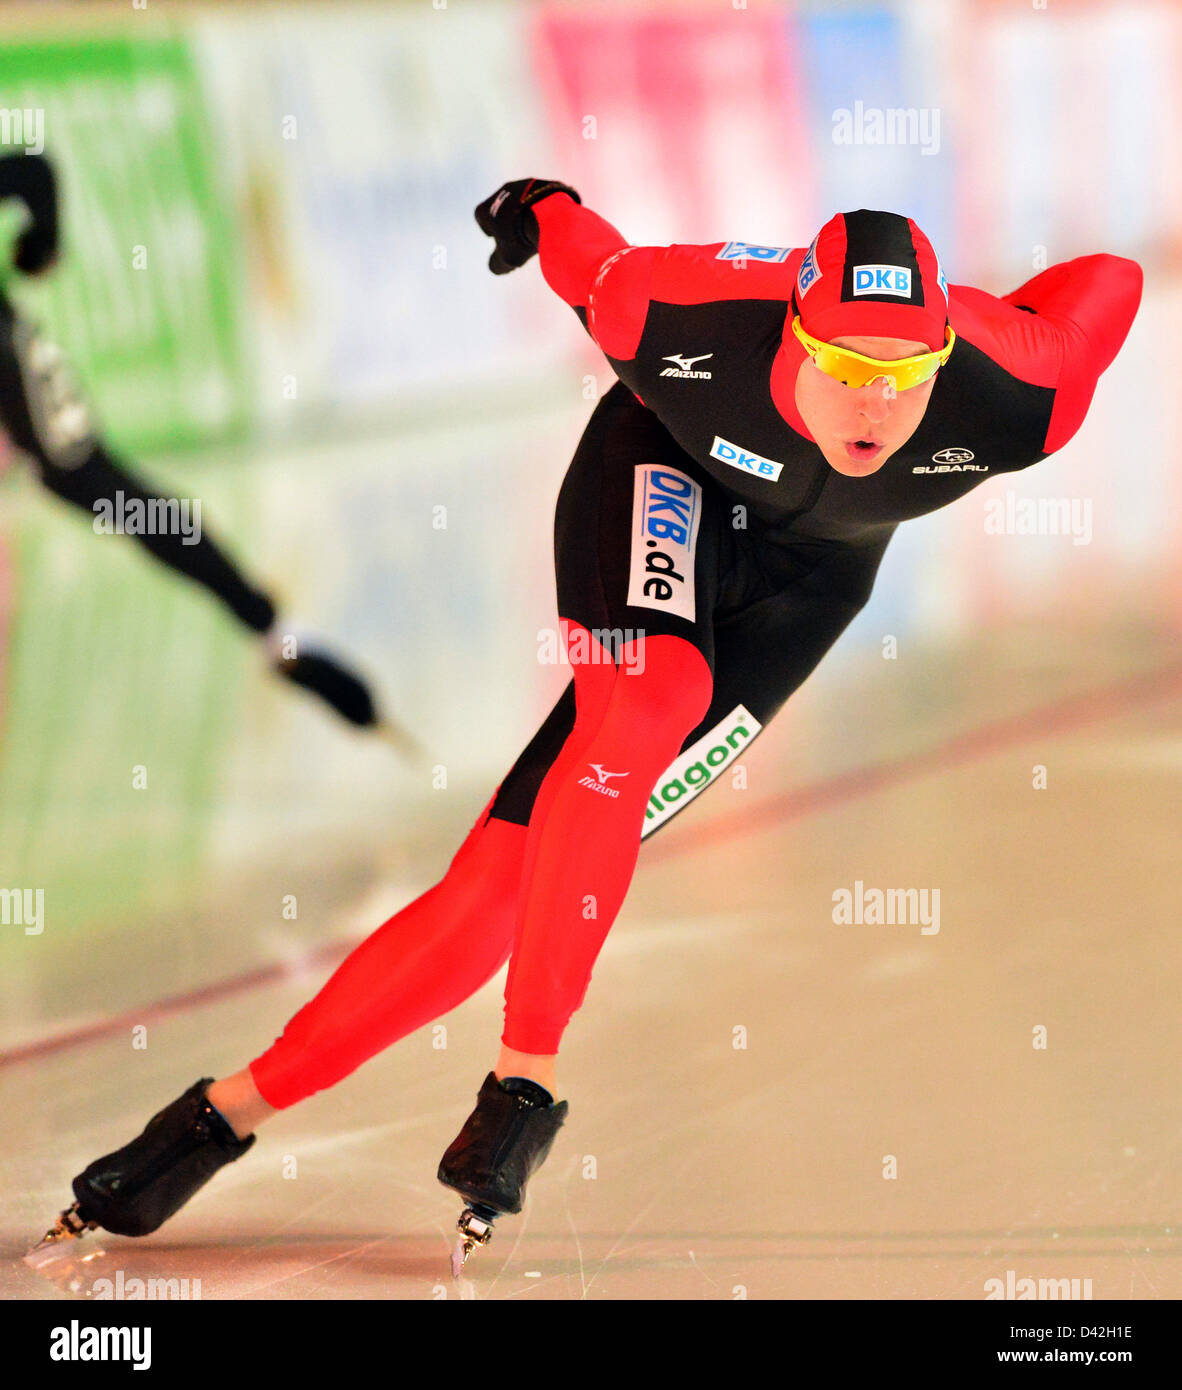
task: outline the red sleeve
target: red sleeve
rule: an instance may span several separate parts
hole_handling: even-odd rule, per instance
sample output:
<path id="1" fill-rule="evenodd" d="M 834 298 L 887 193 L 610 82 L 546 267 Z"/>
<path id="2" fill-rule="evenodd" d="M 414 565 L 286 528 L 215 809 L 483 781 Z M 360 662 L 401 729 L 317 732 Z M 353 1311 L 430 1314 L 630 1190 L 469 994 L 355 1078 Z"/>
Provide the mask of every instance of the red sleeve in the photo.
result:
<path id="1" fill-rule="evenodd" d="M 648 309 L 651 272 L 657 248 L 631 247 L 615 227 L 565 194 L 555 194 L 540 201 L 534 208 L 539 227 L 539 258 L 543 276 L 551 288 L 577 312 L 592 337 L 604 353 L 618 360 L 629 360 L 635 355 Z"/>
<path id="2" fill-rule="evenodd" d="M 1008 304 L 1032 310 L 1040 319 L 1058 329 L 1062 340 L 1062 362 L 1056 387 L 1056 398 L 1044 447 L 1048 454 L 1062 447 L 1080 429 L 1100 375 L 1113 362 L 1129 331 L 1141 299 L 1143 274 L 1137 262 L 1109 254 L 1096 254 L 1053 265 L 1003 298 Z"/>

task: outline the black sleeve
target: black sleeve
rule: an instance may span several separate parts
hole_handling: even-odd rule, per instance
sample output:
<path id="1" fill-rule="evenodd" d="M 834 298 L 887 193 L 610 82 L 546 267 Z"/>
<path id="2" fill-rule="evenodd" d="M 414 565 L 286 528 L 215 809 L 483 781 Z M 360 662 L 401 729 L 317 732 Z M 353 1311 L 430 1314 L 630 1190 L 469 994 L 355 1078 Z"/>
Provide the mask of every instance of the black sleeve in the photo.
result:
<path id="1" fill-rule="evenodd" d="M 276 617 L 271 597 L 250 583 L 203 526 L 194 541 L 166 532 L 136 534 L 134 539 L 158 561 L 212 593 L 247 627 L 256 632 L 266 632 Z M 137 500 L 150 509 L 151 502 L 161 500 L 161 494 L 130 472 L 124 463 L 107 452 L 101 443 L 96 443 L 81 463 L 69 469 L 56 468 L 40 459 L 42 481 L 49 491 L 85 512 L 94 521 L 97 503 L 108 502 L 112 513 L 118 513 L 120 494 L 123 507 Z"/>

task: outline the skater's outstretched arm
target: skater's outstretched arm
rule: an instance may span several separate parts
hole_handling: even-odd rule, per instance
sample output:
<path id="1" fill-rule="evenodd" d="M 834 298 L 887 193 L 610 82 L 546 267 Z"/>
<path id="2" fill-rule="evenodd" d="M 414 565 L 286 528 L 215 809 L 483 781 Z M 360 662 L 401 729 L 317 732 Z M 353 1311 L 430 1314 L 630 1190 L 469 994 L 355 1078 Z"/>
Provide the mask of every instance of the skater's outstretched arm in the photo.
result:
<path id="1" fill-rule="evenodd" d="M 554 180 L 531 179 L 508 182 L 475 210 L 477 222 L 498 243 L 488 262 L 494 273 L 505 274 L 538 254 L 542 273 L 550 287 L 572 308 L 599 347 L 609 356 L 626 360 L 634 356 L 648 309 L 650 276 L 656 256 L 665 248 L 631 246 L 611 223 L 583 205 L 575 190 Z"/>

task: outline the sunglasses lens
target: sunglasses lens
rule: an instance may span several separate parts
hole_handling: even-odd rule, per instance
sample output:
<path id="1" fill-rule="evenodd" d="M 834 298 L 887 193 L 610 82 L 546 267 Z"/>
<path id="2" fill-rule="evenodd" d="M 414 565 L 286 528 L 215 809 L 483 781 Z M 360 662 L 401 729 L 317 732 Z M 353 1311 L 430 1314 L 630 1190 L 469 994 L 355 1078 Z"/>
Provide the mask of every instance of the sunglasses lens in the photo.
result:
<path id="1" fill-rule="evenodd" d="M 842 384 L 855 389 L 879 381 L 886 382 L 894 392 L 904 391 L 931 379 L 947 359 L 955 339 L 951 329 L 947 329 L 947 343 L 943 352 L 932 352 L 910 360 L 904 359 L 891 363 L 867 358 L 813 338 L 805 332 L 796 317 L 793 323 L 793 329 L 819 369 Z M 893 371 L 884 371 L 889 365 Z"/>

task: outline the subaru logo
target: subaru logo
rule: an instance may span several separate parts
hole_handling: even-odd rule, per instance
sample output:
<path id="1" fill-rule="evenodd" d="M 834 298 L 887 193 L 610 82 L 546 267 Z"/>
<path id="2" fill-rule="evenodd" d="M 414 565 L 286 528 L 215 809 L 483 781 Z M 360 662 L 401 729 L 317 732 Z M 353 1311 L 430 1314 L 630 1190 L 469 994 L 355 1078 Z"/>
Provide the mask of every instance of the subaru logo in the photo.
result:
<path id="1" fill-rule="evenodd" d="M 963 463 L 971 461 L 975 458 L 975 454 L 970 449 L 963 447 L 947 447 L 931 455 L 932 461 L 938 463 Z"/>

